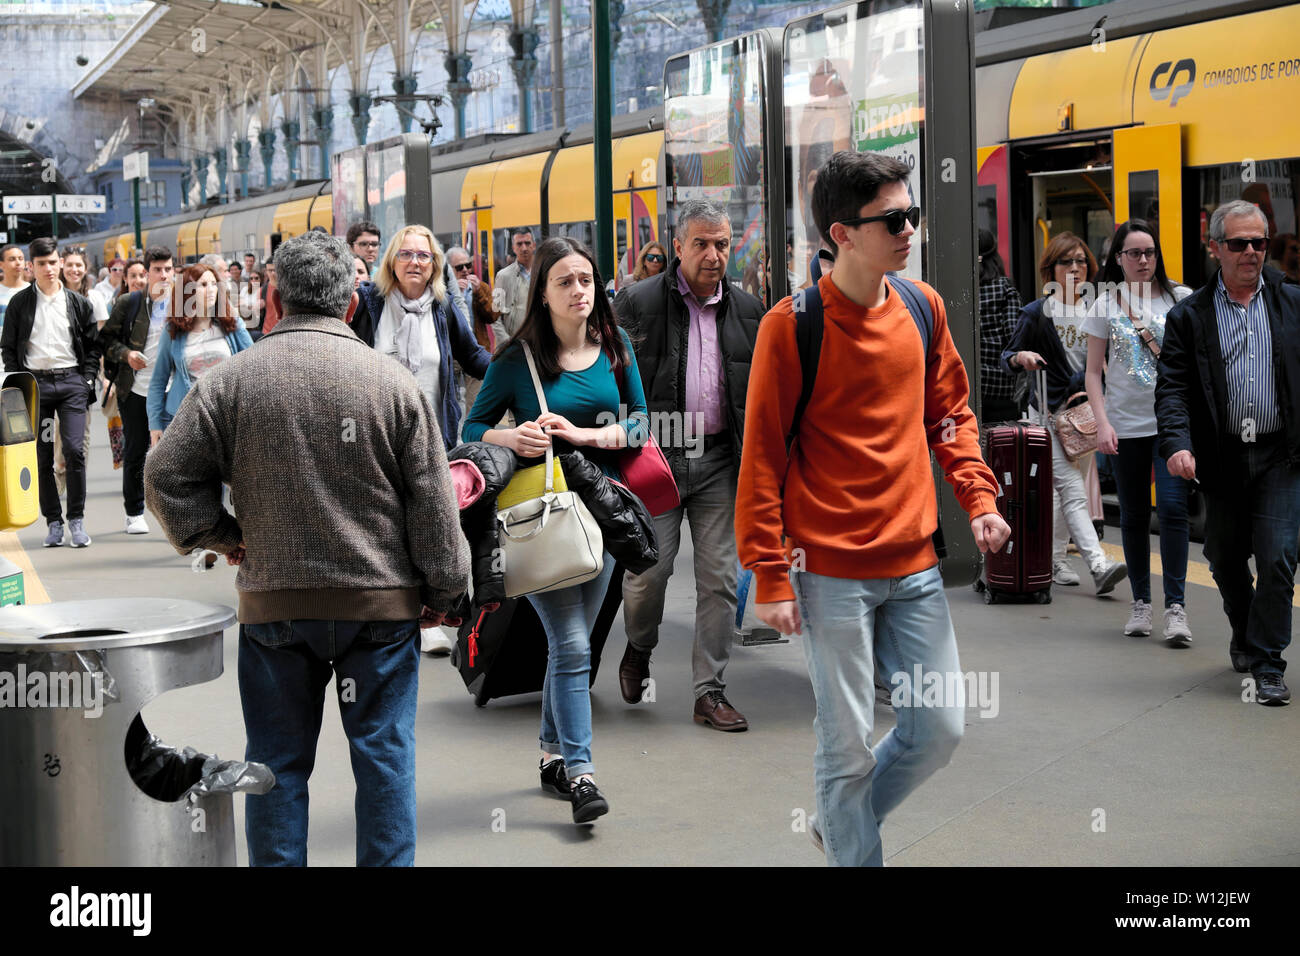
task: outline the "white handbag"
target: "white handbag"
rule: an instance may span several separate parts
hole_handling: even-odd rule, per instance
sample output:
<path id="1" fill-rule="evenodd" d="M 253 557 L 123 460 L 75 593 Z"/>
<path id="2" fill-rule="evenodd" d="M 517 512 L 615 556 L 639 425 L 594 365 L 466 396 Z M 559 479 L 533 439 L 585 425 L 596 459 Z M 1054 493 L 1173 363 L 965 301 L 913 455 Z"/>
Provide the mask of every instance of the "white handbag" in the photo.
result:
<path id="1" fill-rule="evenodd" d="M 578 495 L 571 491 L 554 491 L 553 448 L 548 444 L 545 455 L 545 480 L 543 494 L 497 511 L 499 545 L 504 564 L 504 584 L 507 597 L 511 598 L 579 585 L 598 576 L 603 568 L 603 537 L 598 524 Z M 542 413 L 549 411 L 529 346 L 521 342 Z"/>

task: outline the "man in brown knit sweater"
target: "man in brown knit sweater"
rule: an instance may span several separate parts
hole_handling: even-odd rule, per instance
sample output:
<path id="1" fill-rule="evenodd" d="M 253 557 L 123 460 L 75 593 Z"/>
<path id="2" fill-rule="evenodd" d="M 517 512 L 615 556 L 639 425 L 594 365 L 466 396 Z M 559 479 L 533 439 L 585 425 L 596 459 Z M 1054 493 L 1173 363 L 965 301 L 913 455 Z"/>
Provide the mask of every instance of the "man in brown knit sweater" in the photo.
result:
<path id="1" fill-rule="evenodd" d="M 178 552 L 209 549 L 239 564 L 239 684 L 248 740 L 246 759 L 270 765 L 278 783 L 268 794 L 248 798 L 246 820 L 250 865 L 306 865 L 308 788 L 329 678 L 337 674 L 336 689 L 356 780 L 357 864 L 412 865 L 416 832 L 414 736 L 419 653 L 418 624 L 435 625 L 466 586 L 470 564 L 436 417 L 412 376 L 397 361 L 362 344 L 344 322 L 356 307 L 351 254 L 340 239 L 314 232 L 283 243 L 274 258 L 279 281 L 272 291 L 284 319 L 254 347 L 217 365 L 197 381 L 146 464 L 146 500 Z M 237 519 L 222 506 L 222 482 L 229 483 Z"/>

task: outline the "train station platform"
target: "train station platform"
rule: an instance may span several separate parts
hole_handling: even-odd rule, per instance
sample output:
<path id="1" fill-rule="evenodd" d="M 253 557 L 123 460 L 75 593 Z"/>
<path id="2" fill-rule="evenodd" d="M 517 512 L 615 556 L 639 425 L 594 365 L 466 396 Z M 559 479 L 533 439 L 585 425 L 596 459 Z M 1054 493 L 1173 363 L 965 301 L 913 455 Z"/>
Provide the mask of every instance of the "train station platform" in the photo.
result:
<path id="1" fill-rule="evenodd" d="M 1089 586 L 1057 589 L 1052 605 L 986 605 L 968 587 L 949 591 L 964 670 L 984 673 L 992 698 L 967 710 L 966 735 L 952 762 L 906 801 L 884 826 L 885 857 L 889 866 L 1292 866 L 1300 864 L 1300 834 L 1294 825 L 1300 768 L 1295 756 L 1300 707 L 1268 708 L 1242 701 L 1242 678 L 1228 666 L 1226 622 L 1196 545 L 1186 604 L 1196 643 L 1184 651 L 1121 635 L 1129 601 L 1125 584 L 1110 598 L 1096 599 Z M 477 709 L 445 657 L 422 656 L 418 719 L 419 863 L 431 865 L 696 865 L 821 866 L 824 862 L 798 824 L 812 807 L 813 699 L 799 642 L 735 650 L 727 672 L 729 697 L 752 723 L 748 733 L 724 734 L 693 724 L 689 661 L 694 604 L 688 536 L 684 537 L 653 672 L 657 701 L 629 707 L 620 698 L 615 674 L 624 643 L 621 621 L 615 625 L 593 694 L 596 776 L 613 809 L 592 829 L 574 827 L 567 804 L 541 793 L 537 778 L 539 695 L 497 700 Z M 27 592 L 57 601 L 91 597 L 174 596 L 234 605 L 234 569 L 223 564 L 199 574 L 168 546 L 151 514 L 149 536 L 124 535 L 119 474 L 111 469 L 103 417 L 96 409 L 90 455 L 86 528 L 95 541 L 87 550 L 42 549 L 43 521 L 16 534 L 34 570 Z M 222 678 L 163 696 L 145 708 L 145 722 L 167 742 L 229 757 L 241 757 L 245 741 L 236 679 L 237 629 L 227 631 Z M 354 862 L 353 785 L 346 742 L 330 695 L 312 783 L 310 863 L 349 866 Z M 241 799 L 237 799 L 239 861 L 246 862 Z M 877 708 L 881 729 L 893 720 L 888 708 Z"/>

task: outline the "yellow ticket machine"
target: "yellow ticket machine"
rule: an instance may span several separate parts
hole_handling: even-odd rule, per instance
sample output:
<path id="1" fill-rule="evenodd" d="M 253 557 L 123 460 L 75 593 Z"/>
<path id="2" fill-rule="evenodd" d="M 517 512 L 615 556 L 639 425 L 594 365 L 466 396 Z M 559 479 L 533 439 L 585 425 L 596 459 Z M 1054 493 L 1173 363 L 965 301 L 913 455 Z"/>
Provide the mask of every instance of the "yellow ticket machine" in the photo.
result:
<path id="1" fill-rule="evenodd" d="M 4 375 L 0 388 L 0 531 L 12 531 L 31 525 L 40 516 L 36 448 L 39 401 L 35 378 L 28 372 L 15 372 Z M 25 603 L 23 571 L 15 564 L 0 555 L 0 606 Z"/>

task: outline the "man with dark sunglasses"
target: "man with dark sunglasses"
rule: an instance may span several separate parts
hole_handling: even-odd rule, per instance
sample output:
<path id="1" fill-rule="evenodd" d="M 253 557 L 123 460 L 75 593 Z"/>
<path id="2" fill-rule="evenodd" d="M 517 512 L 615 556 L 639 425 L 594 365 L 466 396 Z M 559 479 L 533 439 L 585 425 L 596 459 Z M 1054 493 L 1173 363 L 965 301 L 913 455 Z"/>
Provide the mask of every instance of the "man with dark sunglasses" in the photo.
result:
<path id="1" fill-rule="evenodd" d="M 1291 641 L 1292 603 L 1300 521 L 1300 289 L 1264 272 L 1269 229 L 1265 215 L 1254 204 L 1239 199 L 1220 206 L 1211 216 L 1209 250 L 1222 267 L 1207 283 L 1168 313 L 1155 393 L 1160 446 L 1171 474 L 1198 482 L 1207 502 L 1205 552 L 1231 626 L 1230 658 L 1235 670 L 1252 673 L 1253 683 L 1244 698 L 1275 706 L 1290 702 L 1282 655 Z M 1249 562 L 1253 555 L 1258 576 L 1253 579 Z"/>
<path id="2" fill-rule="evenodd" d="M 906 269 L 920 215 L 908 192 L 909 166 L 885 155 L 845 151 L 834 154 L 819 171 L 810 202 L 821 237 L 835 252 L 834 268 L 817 283 L 824 318 L 818 375 L 799 422 L 794 424 L 803 386 L 797 332 L 810 292 L 805 289 L 771 309 L 759 326 L 747 392 L 744 446 L 736 503 L 736 538 L 741 564 L 754 572 L 757 616 L 784 634 L 800 633 L 816 702 L 817 751 L 814 760 L 817 817 L 809 831 L 831 865 L 883 865 L 880 821 L 928 777 L 948 763 L 964 732 L 964 694 L 923 698 L 921 684 L 961 687 L 957 644 L 932 537 L 939 521 L 929 455 L 935 454 L 966 513 L 980 550 L 1000 550 L 1011 531 L 996 509 L 997 482 L 982 458 L 965 368 L 948 329 L 943 301 L 929 285 L 915 283 L 934 316 L 928 348 L 891 274 Z M 873 748 L 874 677 L 879 674 L 892 685 L 897 724 Z"/>

